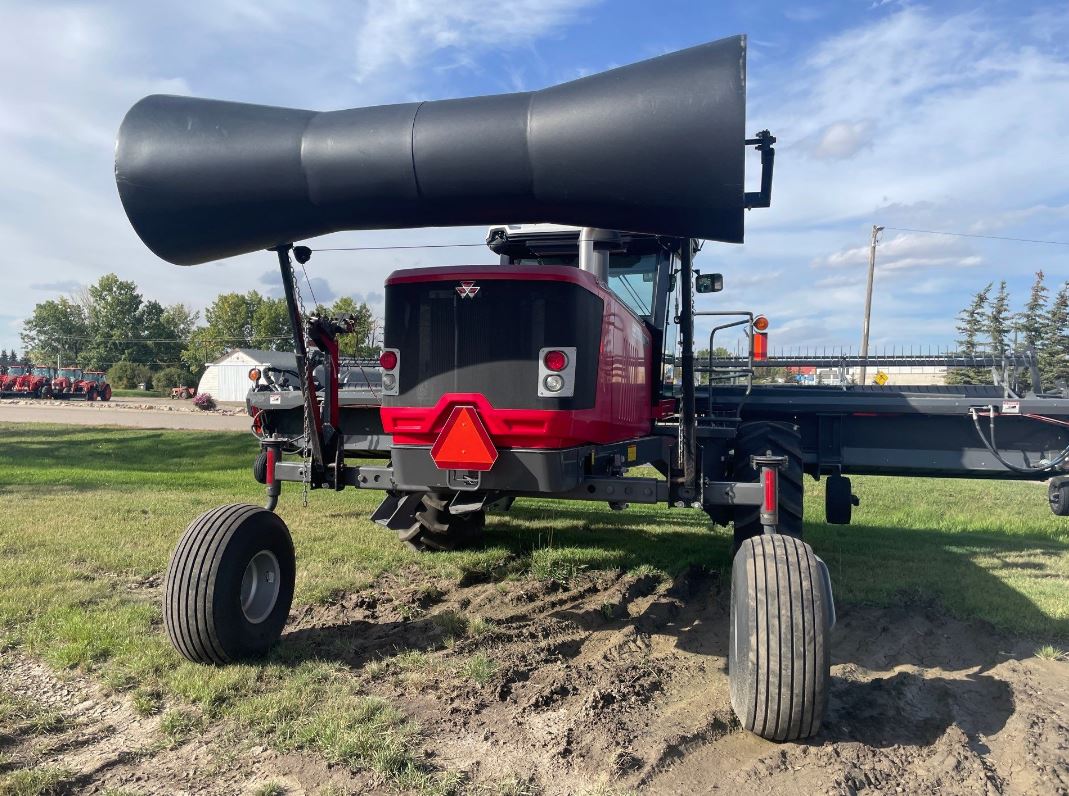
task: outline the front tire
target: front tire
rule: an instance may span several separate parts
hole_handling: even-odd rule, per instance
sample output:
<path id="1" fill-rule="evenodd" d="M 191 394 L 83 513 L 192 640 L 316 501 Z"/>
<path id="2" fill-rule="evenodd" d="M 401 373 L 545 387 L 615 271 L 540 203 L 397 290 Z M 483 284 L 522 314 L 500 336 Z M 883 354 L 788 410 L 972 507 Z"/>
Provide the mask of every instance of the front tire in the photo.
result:
<path id="1" fill-rule="evenodd" d="M 751 464 L 751 456 L 773 455 L 786 457 L 787 465 L 779 470 L 779 532 L 800 539 L 803 534 L 803 473 L 801 439 L 798 427 L 791 423 L 775 421 L 755 421 L 741 424 L 735 441 L 732 476 L 735 481 L 753 483 L 760 481 L 760 471 Z M 760 506 L 737 506 L 733 508 L 734 549 L 738 550 L 747 539 L 761 535 Z"/>
<path id="2" fill-rule="evenodd" d="M 295 554 L 287 526 L 277 515 L 261 507 L 247 504 L 231 504 L 207 511 L 188 526 L 172 556 L 165 585 L 164 620 L 169 638 L 179 654 L 196 663 L 219 664 L 261 656 L 279 639 L 291 605 L 295 580 Z"/>
<path id="3" fill-rule="evenodd" d="M 730 619 L 729 670 L 731 701 L 736 715 L 747 730 L 769 740 L 786 741 L 806 738 L 819 731 L 826 707 L 830 677 L 830 648 L 828 635 L 834 612 L 825 568 L 807 544 L 795 538 L 779 534 L 766 534 L 744 541 L 733 561 Z"/>

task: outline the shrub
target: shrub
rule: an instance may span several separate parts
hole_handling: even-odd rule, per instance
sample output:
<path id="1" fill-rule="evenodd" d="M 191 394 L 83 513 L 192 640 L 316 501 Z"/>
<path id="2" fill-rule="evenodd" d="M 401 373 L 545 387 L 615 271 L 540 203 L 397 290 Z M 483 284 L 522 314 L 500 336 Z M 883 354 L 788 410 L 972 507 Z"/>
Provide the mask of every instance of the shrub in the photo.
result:
<path id="1" fill-rule="evenodd" d="M 217 405 L 213 397 L 208 393 L 198 393 L 193 400 L 193 404 L 198 408 L 205 411 L 214 410 Z"/>
<path id="2" fill-rule="evenodd" d="M 144 383 L 148 386 L 152 383 L 152 372 L 145 366 L 124 360 L 120 360 L 107 373 L 108 381 L 114 388 L 127 389 L 133 389 L 138 388 L 139 384 Z"/>
<path id="3" fill-rule="evenodd" d="M 176 367 L 169 367 L 161 370 L 154 375 L 153 379 L 153 383 L 156 389 L 169 390 L 175 387 L 185 386 L 196 387 L 197 383 L 191 373 L 184 368 Z"/>

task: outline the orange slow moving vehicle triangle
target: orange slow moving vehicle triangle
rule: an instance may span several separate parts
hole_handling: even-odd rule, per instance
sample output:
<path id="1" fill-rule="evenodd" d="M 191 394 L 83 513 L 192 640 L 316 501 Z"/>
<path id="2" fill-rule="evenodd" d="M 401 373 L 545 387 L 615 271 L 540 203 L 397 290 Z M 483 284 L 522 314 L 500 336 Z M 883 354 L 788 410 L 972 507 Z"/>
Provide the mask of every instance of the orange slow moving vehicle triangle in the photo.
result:
<path id="1" fill-rule="evenodd" d="M 499 455 L 473 406 L 455 406 L 431 450 L 432 458 L 439 469 L 449 469 L 483 471 L 490 470 Z"/>

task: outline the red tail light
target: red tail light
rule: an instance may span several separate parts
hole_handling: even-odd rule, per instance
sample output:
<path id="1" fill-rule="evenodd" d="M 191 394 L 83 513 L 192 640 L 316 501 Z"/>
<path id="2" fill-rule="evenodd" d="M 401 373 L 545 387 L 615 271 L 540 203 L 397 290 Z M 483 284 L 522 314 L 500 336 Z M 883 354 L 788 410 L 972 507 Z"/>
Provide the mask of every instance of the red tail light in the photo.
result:
<path id="1" fill-rule="evenodd" d="M 755 361 L 764 361 L 768 359 L 768 333 L 755 331 L 753 335 L 753 353 Z"/>
<path id="2" fill-rule="evenodd" d="M 763 471 L 763 511 L 769 513 L 775 512 L 778 508 L 777 501 L 778 483 L 777 485 L 778 472 L 775 467 L 766 467 Z"/>
<path id="3" fill-rule="evenodd" d="M 544 361 L 545 367 L 549 370 L 557 372 L 562 371 L 567 365 L 567 357 L 563 351 L 552 350 L 546 353 L 544 357 Z"/>
<path id="4" fill-rule="evenodd" d="M 380 355 L 379 362 L 380 366 L 385 370 L 392 370 L 397 367 L 398 359 L 397 354 L 392 351 L 385 351 Z"/>

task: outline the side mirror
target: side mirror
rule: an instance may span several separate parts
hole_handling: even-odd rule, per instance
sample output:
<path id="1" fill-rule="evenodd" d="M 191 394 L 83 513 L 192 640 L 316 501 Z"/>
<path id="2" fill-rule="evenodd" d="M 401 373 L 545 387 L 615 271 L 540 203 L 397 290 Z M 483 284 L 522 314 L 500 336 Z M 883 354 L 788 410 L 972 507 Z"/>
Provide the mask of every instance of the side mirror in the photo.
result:
<path id="1" fill-rule="evenodd" d="M 711 293 L 723 291 L 723 279 L 722 274 L 716 273 L 711 274 L 701 274 L 697 275 L 695 283 L 697 293 Z"/>

